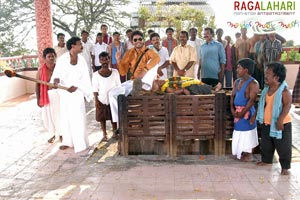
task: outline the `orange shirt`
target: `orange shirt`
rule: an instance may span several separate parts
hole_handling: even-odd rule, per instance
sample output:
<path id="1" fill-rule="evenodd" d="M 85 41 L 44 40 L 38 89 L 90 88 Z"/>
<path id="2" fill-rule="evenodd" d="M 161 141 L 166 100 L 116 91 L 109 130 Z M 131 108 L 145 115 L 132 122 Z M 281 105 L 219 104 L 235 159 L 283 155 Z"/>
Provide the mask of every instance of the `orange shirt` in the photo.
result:
<path id="1" fill-rule="evenodd" d="M 270 125 L 272 120 L 272 114 L 273 104 L 274 98 L 276 94 L 276 93 L 276 92 L 272 94 L 274 95 L 268 96 L 270 95 L 266 94 L 266 101 L 264 113 L 264 122 L 265 124 Z M 286 115 L 283 121 L 283 125 L 284 124 L 288 123 L 292 121 L 291 117 L 288 113 L 288 115 Z"/>
<path id="2" fill-rule="evenodd" d="M 141 50 L 137 50 L 136 48 L 133 48 L 127 51 L 122 59 L 118 64 L 118 66 L 119 72 L 121 76 L 125 76 L 127 73 L 129 68 L 132 73 L 134 69 L 134 66 L 136 63 L 139 57 L 146 49 L 145 45 Z M 149 49 L 143 56 L 133 76 L 134 79 L 140 72 L 147 70 L 145 71 L 147 71 L 152 68 L 160 62 L 160 58 L 158 53 L 156 53 L 153 49 Z"/>

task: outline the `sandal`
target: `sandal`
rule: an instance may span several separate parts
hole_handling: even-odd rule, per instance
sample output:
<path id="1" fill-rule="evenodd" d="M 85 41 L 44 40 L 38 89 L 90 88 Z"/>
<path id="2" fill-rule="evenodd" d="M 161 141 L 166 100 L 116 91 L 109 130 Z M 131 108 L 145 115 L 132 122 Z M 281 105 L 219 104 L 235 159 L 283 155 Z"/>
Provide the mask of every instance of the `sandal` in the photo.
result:
<path id="1" fill-rule="evenodd" d="M 54 136 L 49 139 L 48 138 L 48 143 L 54 143 L 55 139 L 55 134 Z"/>

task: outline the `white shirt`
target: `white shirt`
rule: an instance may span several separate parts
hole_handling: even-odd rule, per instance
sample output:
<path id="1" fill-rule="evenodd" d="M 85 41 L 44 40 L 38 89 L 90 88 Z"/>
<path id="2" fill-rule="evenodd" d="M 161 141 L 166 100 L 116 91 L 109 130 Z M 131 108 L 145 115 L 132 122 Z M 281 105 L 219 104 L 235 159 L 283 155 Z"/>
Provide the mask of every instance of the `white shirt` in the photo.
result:
<path id="1" fill-rule="evenodd" d="M 78 60 L 76 65 L 74 65 L 70 64 L 70 54 L 71 53 L 67 52 L 62 55 L 62 56 L 58 58 L 56 64 L 57 68 L 53 71 L 53 74 L 51 78 L 51 83 L 56 78 L 60 78 L 60 85 L 68 87 L 74 86 L 79 88 L 75 91 L 76 92 L 70 93 L 64 90 L 59 90 L 60 92 L 64 92 L 68 94 L 74 94 L 78 92 L 82 93 L 86 99 L 88 101 L 92 99 L 92 93 L 91 80 L 89 76 L 86 62 L 82 56 L 78 54 Z"/>
<path id="2" fill-rule="evenodd" d="M 120 75 L 117 69 L 110 69 L 112 70 L 112 74 L 108 77 L 104 77 L 99 74 L 98 71 L 97 71 L 93 73 L 92 82 L 93 92 L 98 92 L 98 99 L 102 104 L 109 105 L 109 99 L 108 92 L 113 88 L 117 86 L 121 85 L 120 79 Z"/>
<path id="3" fill-rule="evenodd" d="M 104 52 L 108 52 L 108 45 L 106 43 L 102 42 L 102 44 L 96 43 L 94 46 L 92 54 L 93 55 L 95 56 L 95 66 L 99 66 L 101 65 L 99 59 L 99 55 L 100 53 L 106 51 Z"/>
<path id="4" fill-rule="evenodd" d="M 194 47 L 195 49 L 196 47 L 197 55 L 197 63 L 199 63 L 200 55 L 201 52 L 200 51 L 201 48 L 200 47 L 203 43 L 204 45 L 204 40 L 198 38 L 197 37 L 194 41 L 190 40 L 187 41 L 187 45 L 188 43 L 189 45 Z"/>
<path id="5" fill-rule="evenodd" d="M 167 48 L 162 46 L 158 52 L 157 50 L 153 45 L 149 45 L 149 49 L 150 48 L 154 50 L 159 54 L 160 58 L 160 62 L 158 64 L 159 67 L 165 63 L 165 62 L 170 60 L 169 54 Z M 165 69 L 162 69 L 163 74 L 164 75 L 159 78 L 161 80 L 166 80 L 167 78 L 167 68 L 163 68 Z"/>
<path id="6" fill-rule="evenodd" d="M 126 50 L 128 50 L 134 47 L 134 46 L 130 40 L 127 40 L 126 43 Z"/>
<path id="7" fill-rule="evenodd" d="M 81 54 L 84 58 L 86 61 L 88 65 L 88 67 L 91 66 L 91 55 L 93 51 L 93 44 L 89 41 L 86 42 L 86 43 L 82 41 L 82 43 L 83 49 Z"/>
<path id="8" fill-rule="evenodd" d="M 67 46 L 62 47 L 58 46 L 54 46 L 54 49 L 56 53 L 58 59 L 61 55 L 62 55 L 68 51 L 66 47 Z"/>

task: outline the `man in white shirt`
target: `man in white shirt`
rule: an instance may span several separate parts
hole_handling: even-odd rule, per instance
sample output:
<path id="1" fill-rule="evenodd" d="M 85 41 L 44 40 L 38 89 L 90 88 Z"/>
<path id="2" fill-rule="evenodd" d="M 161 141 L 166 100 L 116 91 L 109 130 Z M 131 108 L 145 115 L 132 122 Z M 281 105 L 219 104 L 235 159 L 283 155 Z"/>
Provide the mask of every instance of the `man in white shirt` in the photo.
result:
<path id="1" fill-rule="evenodd" d="M 100 68 L 101 70 L 101 64 L 99 60 L 99 54 L 102 52 L 108 52 L 108 46 L 107 44 L 103 42 L 103 38 L 102 33 L 98 33 L 96 38 L 97 42 L 94 46 L 92 54 L 93 70 L 93 72 L 98 71 Z"/>
<path id="2" fill-rule="evenodd" d="M 187 42 L 187 44 L 195 48 L 197 53 L 197 59 L 196 63 L 194 67 L 194 78 L 199 79 L 201 78 L 197 76 L 199 67 L 200 53 L 200 47 L 204 42 L 205 41 L 199 38 L 197 38 L 197 29 L 195 28 L 190 28 L 189 30 L 190 38 Z"/>
<path id="3" fill-rule="evenodd" d="M 63 137 L 62 146 L 60 146 L 61 151 L 71 147 L 75 147 L 74 148 L 75 153 L 85 150 L 89 145 L 87 132 L 86 127 L 86 118 L 85 99 L 89 102 L 92 98 L 92 88 L 90 78 L 88 72 L 87 65 L 83 57 L 79 55 L 82 51 L 82 46 L 81 39 L 77 37 L 73 37 L 67 41 L 67 48 L 69 51 L 62 55 L 57 61 L 56 66 L 54 70 L 51 78 L 51 82 L 56 86 L 59 84 L 69 88 L 68 91 L 60 89 L 58 89 L 59 94 L 60 98 L 60 105 L 61 133 Z"/>
<path id="4" fill-rule="evenodd" d="M 157 75 L 158 73 L 159 79 L 160 80 L 165 80 L 168 78 L 167 75 L 167 68 L 169 65 L 169 60 L 170 60 L 168 51 L 166 47 L 161 46 L 160 39 L 160 37 L 158 33 L 152 33 L 150 36 L 150 40 L 152 44 L 147 47 L 150 48 L 154 50 L 158 53 L 160 57 L 160 61 L 158 64 Z"/>
<path id="5" fill-rule="evenodd" d="M 81 55 L 83 56 L 87 63 L 87 65 L 89 72 L 90 77 L 92 77 L 92 59 L 93 45 L 89 40 L 88 42 L 89 33 L 86 31 L 84 29 L 81 33 L 81 38 L 83 49 Z"/>
<path id="6" fill-rule="evenodd" d="M 67 52 L 67 49 L 65 45 L 65 35 L 62 33 L 58 33 L 57 35 L 58 45 L 54 46 L 54 47 L 57 57 L 58 58 L 66 52 Z"/>

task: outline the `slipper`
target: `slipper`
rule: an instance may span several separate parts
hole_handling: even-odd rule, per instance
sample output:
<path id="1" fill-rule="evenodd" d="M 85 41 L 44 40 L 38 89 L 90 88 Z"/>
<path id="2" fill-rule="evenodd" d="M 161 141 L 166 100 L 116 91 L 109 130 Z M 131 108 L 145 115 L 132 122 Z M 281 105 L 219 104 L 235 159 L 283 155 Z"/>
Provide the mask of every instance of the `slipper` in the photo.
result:
<path id="1" fill-rule="evenodd" d="M 48 143 L 54 143 L 55 139 L 55 136 L 51 137 L 49 140 L 48 138 Z"/>
<path id="2" fill-rule="evenodd" d="M 71 147 L 64 145 L 63 145 L 58 148 L 61 150 L 65 150 Z"/>

